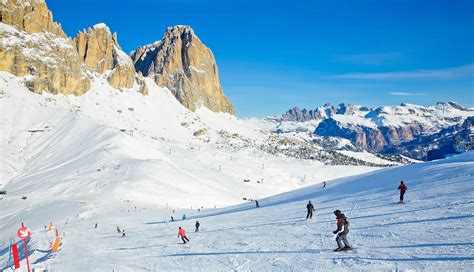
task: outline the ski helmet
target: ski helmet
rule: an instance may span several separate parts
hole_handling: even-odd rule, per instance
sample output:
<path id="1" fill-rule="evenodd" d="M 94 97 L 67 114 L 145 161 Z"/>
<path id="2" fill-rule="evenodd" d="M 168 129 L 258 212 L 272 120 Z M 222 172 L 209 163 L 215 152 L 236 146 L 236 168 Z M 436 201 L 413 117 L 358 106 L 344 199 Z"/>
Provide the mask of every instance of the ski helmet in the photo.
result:
<path id="1" fill-rule="evenodd" d="M 341 213 L 341 211 L 339 210 L 335 210 L 334 213 L 336 216 L 340 215 Z"/>

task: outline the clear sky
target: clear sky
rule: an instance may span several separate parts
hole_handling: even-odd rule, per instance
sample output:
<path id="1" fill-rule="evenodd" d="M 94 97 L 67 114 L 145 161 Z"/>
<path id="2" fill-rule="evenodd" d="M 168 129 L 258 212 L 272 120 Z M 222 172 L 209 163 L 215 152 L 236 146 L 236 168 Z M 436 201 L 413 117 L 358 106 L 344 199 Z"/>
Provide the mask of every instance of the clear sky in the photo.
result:
<path id="1" fill-rule="evenodd" d="M 280 114 L 294 106 L 314 108 L 327 102 L 337 104 L 341 102 L 371 106 L 384 105 L 394 105 L 405 102 L 427 105 L 440 101 L 456 101 L 468 107 L 474 107 L 474 0 L 442 0 L 304 1 L 288 1 L 272 0 L 268 1 L 160 0 L 47 0 L 48 5 L 69 36 L 75 36 L 78 31 L 103 21 L 118 35 L 119 43 L 127 53 L 139 46 L 151 43 L 162 38 L 167 26 L 182 24 L 190 25 L 201 40 L 214 52 L 219 68 L 221 82 L 227 95 L 234 104 L 239 116 L 263 116 Z"/>

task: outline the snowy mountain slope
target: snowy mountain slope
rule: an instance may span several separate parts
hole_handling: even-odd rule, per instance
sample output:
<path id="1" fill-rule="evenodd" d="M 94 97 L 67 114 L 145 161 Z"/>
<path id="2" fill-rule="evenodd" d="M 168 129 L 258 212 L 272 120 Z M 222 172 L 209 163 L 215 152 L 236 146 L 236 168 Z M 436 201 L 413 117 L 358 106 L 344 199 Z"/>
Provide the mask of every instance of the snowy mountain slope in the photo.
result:
<path id="1" fill-rule="evenodd" d="M 357 176 L 331 181 L 325 189 L 316 185 L 260 200 L 261 208 L 256 209 L 252 203 L 220 209 L 205 209 L 201 212 L 169 209 L 100 196 L 82 204 L 57 201 L 56 205 L 44 206 L 29 205 L 30 212 L 28 217 L 19 214 L 9 221 L 10 225 L 18 225 L 21 219 L 34 230 L 29 245 L 33 267 L 60 270 L 122 271 L 133 270 L 199 270 L 211 268 L 218 271 L 239 270 L 265 271 L 274 270 L 294 270 L 341 271 L 365 269 L 378 270 L 424 270 L 437 271 L 474 269 L 474 248 L 472 231 L 474 220 L 473 207 L 474 153 L 470 152 L 452 158 L 425 163 L 390 168 Z M 351 224 L 348 238 L 355 248 L 352 252 L 334 253 L 335 243 L 331 231 L 335 230 L 335 218 L 331 212 L 340 208 L 348 217 Z M 62 249 L 56 256 L 48 255 L 47 246 L 52 236 L 40 226 L 48 223 L 52 217 L 65 234 Z M 408 203 L 401 205 L 397 203 L 397 188 L 399 180 L 405 180 L 409 189 L 406 195 Z M 305 221 L 305 202 L 310 199 L 315 203 L 316 213 L 312 221 Z M 177 226 L 183 226 L 188 232 L 191 242 L 183 246 L 176 237 Z M 178 218 L 184 212 L 190 216 L 187 221 L 167 222 L 171 214 Z M 9 255 L 3 245 L 0 249 L 0 263 L 4 264 Z M 1 241 L 6 241 L 14 229 L 1 227 L 7 231 L 0 234 Z M 2 205 L 8 209 L 22 201 L 11 198 Z M 115 229 L 117 225 L 126 229 L 128 235 L 122 239 Z M 201 221 L 201 231 L 197 233 L 192 232 L 195 220 Z M 98 228 L 94 229 L 94 223 L 98 223 Z"/>
<path id="2" fill-rule="evenodd" d="M 93 82 L 94 89 L 80 97 L 30 93 L 22 86 L 21 79 L 3 72 L 0 82 L 3 92 L 0 99 L 2 114 L 0 121 L 3 126 L 1 147 L 2 155 L 0 162 L 3 187 L 11 195 L 20 196 L 29 192 L 35 201 L 45 201 L 52 197 L 66 199 L 82 200 L 92 196 L 105 194 L 140 202 L 177 207 L 219 206 L 240 203 L 246 198 L 259 198 L 339 177 L 370 171 L 378 168 L 359 166 L 329 166 L 315 160 L 302 162 L 297 159 L 273 155 L 262 151 L 257 146 L 269 137 L 258 127 L 225 113 L 214 113 L 202 107 L 195 114 L 185 108 L 165 89 L 157 87 L 151 80 L 147 83 L 150 87 L 149 96 L 145 97 L 133 89 L 119 91 L 110 87 L 104 78 L 96 78 Z M 207 130 L 201 137 L 193 134 L 203 129 Z M 23 193 L 24 188 L 36 188 L 37 192 L 30 190 Z M 200 195 L 202 199 L 195 199 L 194 195 Z"/>

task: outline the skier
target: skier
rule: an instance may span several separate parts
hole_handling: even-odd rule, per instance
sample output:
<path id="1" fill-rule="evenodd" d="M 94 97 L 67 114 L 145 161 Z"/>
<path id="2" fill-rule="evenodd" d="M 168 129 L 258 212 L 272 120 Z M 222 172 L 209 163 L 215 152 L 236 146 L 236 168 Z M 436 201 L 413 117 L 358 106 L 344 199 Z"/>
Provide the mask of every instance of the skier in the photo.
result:
<path id="1" fill-rule="evenodd" d="M 315 210 L 313 204 L 312 205 L 311 201 L 309 201 L 306 207 L 307 209 L 307 214 L 306 219 L 312 219 L 313 213 Z"/>
<path id="2" fill-rule="evenodd" d="M 171 221 L 174 222 L 174 219 L 172 215 L 171 217 Z"/>
<path id="3" fill-rule="evenodd" d="M 181 236 L 181 240 L 182 239 L 184 244 L 190 241 L 189 240 L 188 238 L 187 238 L 185 230 L 183 228 L 179 227 L 178 236 L 179 239 Z"/>
<path id="4" fill-rule="evenodd" d="M 404 195 L 407 190 L 407 186 L 405 185 L 403 181 L 400 181 L 400 185 L 399 185 L 398 189 L 400 192 L 400 202 L 398 203 L 403 203 L 404 199 Z"/>
<path id="5" fill-rule="evenodd" d="M 260 207 L 259 204 L 258 200 L 255 200 L 256 208 L 259 208 Z"/>
<path id="6" fill-rule="evenodd" d="M 182 220 L 185 220 L 187 218 L 186 214 L 183 214 L 182 216 Z"/>
<path id="7" fill-rule="evenodd" d="M 195 226 L 196 230 L 195 228 L 195 232 L 198 232 L 199 231 L 200 223 L 197 221 L 196 220 Z"/>
<path id="8" fill-rule="evenodd" d="M 335 210 L 334 213 L 337 219 L 337 230 L 333 231 L 333 234 L 336 234 L 336 241 L 338 245 L 338 248 L 333 251 L 347 251 L 352 249 L 352 248 L 347 240 L 347 235 L 349 231 L 349 223 L 347 219 L 343 213 L 339 210 Z"/>
<path id="9" fill-rule="evenodd" d="M 126 235 L 125 229 L 124 231 L 123 229 L 122 236 L 123 237 L 127 236 Z"/>
<path id="10" fill-rule="evenodd" d="M 120 233 L 121 233 L 121 231 L 118 225 L 117 228 L 117 232 Z"/>
<path id="11" fill-rule="evenodd" d="M 323 183 L 323 188 L 327 188 L 326 187 L 327 184 L 325 180 Z"/>
<path id="12" fill-rule="evenodd" d="M 97 229 L 98 225 L 98 223 L 95 223 L 95 229 Z"/>

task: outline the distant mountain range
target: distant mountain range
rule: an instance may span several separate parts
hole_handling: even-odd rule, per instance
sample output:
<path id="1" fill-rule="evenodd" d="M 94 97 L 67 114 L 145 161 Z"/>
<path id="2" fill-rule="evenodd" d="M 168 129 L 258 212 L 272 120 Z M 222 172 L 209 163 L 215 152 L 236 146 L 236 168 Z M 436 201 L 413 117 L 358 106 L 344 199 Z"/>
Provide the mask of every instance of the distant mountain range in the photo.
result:
<path id="1" fill-rule="evenodd" d="M 280 117 L 274 119 L 281 122 L 312 123 L 315 129 L 311 131 L 316 136 L 341 138 L 349 140 L 356 146 L 374 152 L 384 154 L 400 154 L 422 160 L 429 160 L 444 157 L 445 155 L 473 147 L 473 131 L 474 109 L 464 107 L 454 102 L 440 102 L 433 106 L 426 107 L 410 104 L 402 104 L 398 106 L 387 106 L 375 108 L 348 104 L 340 104 L 336 107 L 330 104 L 326 104 L 313 110 L 294 108 L 289 110 Z"/>

